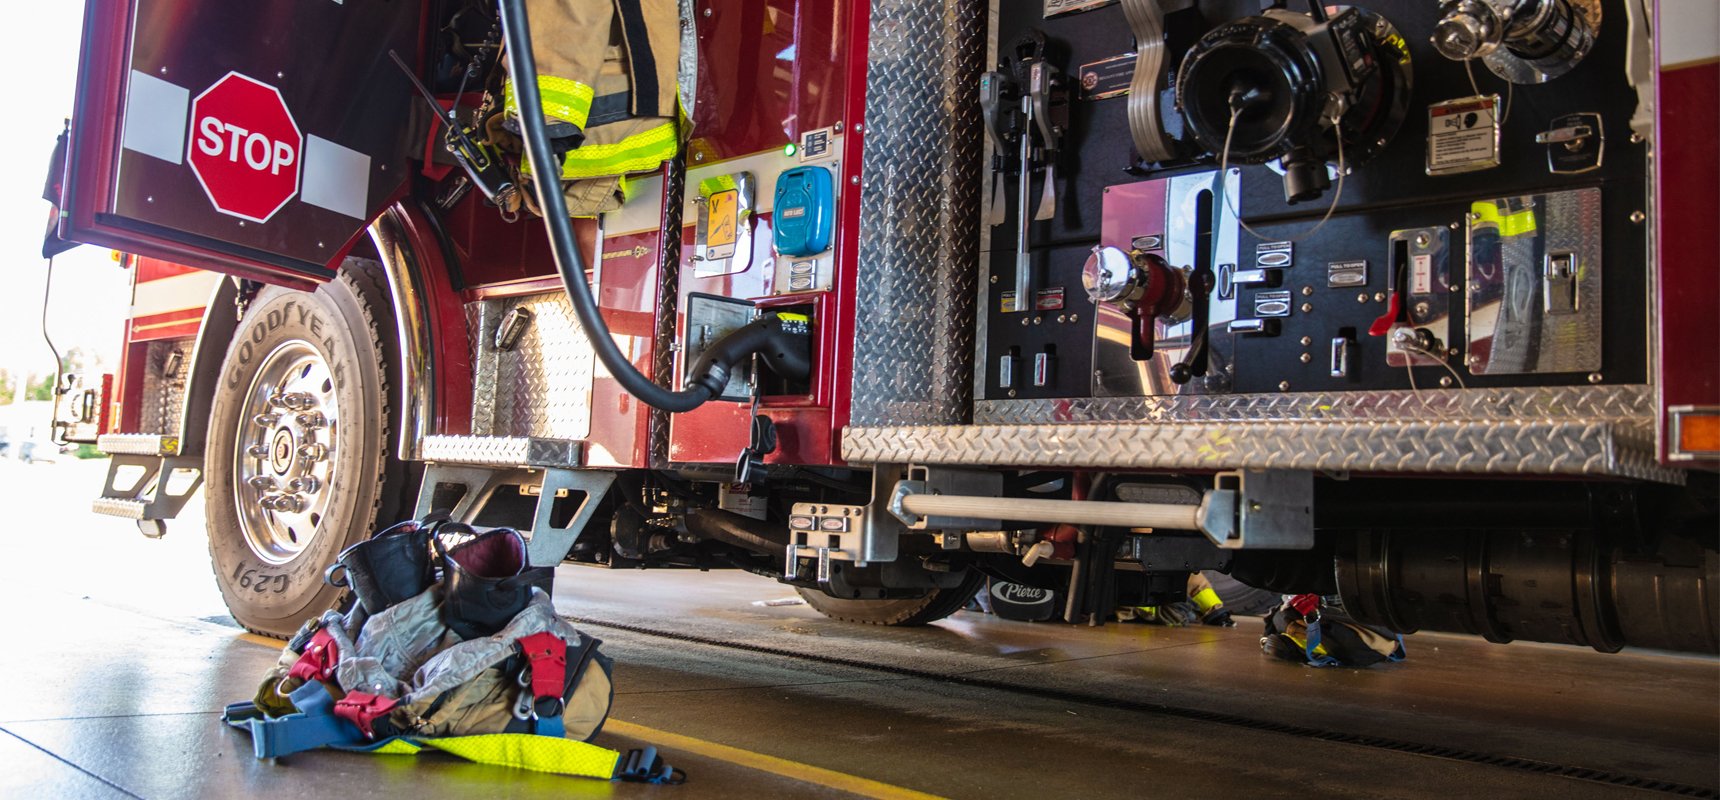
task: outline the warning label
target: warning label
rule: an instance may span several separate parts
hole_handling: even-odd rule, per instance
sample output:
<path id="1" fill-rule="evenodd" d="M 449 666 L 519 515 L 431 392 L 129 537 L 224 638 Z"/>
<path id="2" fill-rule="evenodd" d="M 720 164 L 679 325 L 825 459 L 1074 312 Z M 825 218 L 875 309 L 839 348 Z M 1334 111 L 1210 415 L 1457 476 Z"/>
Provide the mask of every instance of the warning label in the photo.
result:
<path id="1" fill-rule="evenodd" d="M 1429 130 L 1426 172 L 1431 175 L 1452 174 L 1490 168 L 1499 165 L 1498 144 L 1497 94 L 1491 96 L 1462 98 L 1432 105 L 1429 109 Z"/>

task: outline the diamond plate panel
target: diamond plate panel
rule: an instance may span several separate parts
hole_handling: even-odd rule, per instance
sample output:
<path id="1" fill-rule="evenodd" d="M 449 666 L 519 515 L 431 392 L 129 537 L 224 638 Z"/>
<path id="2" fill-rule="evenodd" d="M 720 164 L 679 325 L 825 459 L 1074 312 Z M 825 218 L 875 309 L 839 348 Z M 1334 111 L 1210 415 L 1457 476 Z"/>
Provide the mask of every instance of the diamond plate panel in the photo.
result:
<path id="1" fill-rule="evenodd" d="M 860 223 L 852 417 L 857 424 L 943 424 L 964 421 L 969 413 L 979 233 L 982 125 L 974 93 L 986 49 L 986 3 L 969 0 L 881 0 L 872 6 L 869 44 L 862 207 Z"/>
<path id="2" fill-rule="evenodd" d="M 104 434 L 97 438 L 97 449 L 108 455 L 125 455 L 168 456 L 177 454 L 179 446 L 179 438 L 175 436 L 166 436 L 154 434 Z"/>
<path id="3" fill-rule="evenodd" d="M 1067 424 L 938 426 L 847 429 L 844 439 L 843 457 L 853 463 L 907 463 L 1041 467 L 1095 467 L 1149 469 L 1201 469 L 1263 468 L 1398 473 L 1543 474 L 1626 477 L 1674 483 L 1683 482 L 1682 474 L 1654 464 L 1651 439 L 1638 430 L 1606 421 L 1527 419 L 1503 421 L 1423 422 L 1397 421 L 1329 422 L 1270 421 L 1247 423 L 1208 422 L 1148 425 L 1115 422 Z"/>
<path id="4" fill-rule="evenodd" d="M 581 444 L 575 441 L 525 437 L 430 436 L 424 439 L 420 447 L 420 455 L 425 461 L 443 463 L 498 466 L 580 467 L 582 451 Z"/>
<path id="5" fill-rule="evenodd" d="M 589 435 L 591 391 L 595 356 L 566 296 L 561 291 L 470 304 L 467 316 L 479 323 L 474 339 L 474 431 L 500 437 L 532 437 L 581 441 Z M 523 307 L 534 316 L 517 346 L 511 351 L 495 351 L 494 338 L 497 325 L 516 307 Z"/>
<path id="6" fill-rule="evenodd" d="M 195 342 L 195 336 L 177 339 L 150 341 L 145 349 L 144 384 L 142 391 L 137 432 L 179 436 L 183 416 L 186 379 Z M 174 351 L 181 352 L 180 364 L 173 375 L 163 374 Z"/>
<path id="7" fill-rule="evenodd" d="M 1206 395 L 983 401 L 976 402 L 975 422 L 993 424 L 1022 424 L 1072 422 L 1152 422 L 1373 421 L 1572 419 L 1619 422 L 1651 428 L 1656 414 L 1652 390 L 1645 386 L 1588 386 L 1458 390 Z"/>

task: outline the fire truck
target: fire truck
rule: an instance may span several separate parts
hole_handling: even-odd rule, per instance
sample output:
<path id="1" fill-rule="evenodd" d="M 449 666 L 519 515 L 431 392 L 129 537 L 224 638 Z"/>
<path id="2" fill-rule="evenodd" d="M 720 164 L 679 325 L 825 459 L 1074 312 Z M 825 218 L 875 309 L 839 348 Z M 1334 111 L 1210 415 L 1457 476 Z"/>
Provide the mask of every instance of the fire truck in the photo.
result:
<path id="1" fill-rule="evenodd" d="M 137 297 L 120 374 L 65 394 L 65 430 L 113 456 L 96 508 L 156 534 L 202 488 L 213 569 L 235 619 L 276 637 L 344 599 L 322 574 L 338 552 L 388 523 L 435 512 L 527 534 L 533 563 L 749 571 L 790 584 L 829 617 L 883 625 L 919 625 L 953 614 L 988 578 L 1054 592 L 1062 619 L 1101 621 L 1112 607 L 1177 601 L 1191 571 L 1217 570 L 1266 591 L 1334 595 L 1354 618 L 1403 632 L 1451 631 L 1509 640 L 1715 652 L 1720 646 L 1720 545 L 1715 541 L 1720 420 L 1716 10 L 1700 0 L 990 0 L 426 0 L 422 2 L 90 0 L 57 235 L 130 253 Z M 598 77 L 530 77 L 576 34 L 607 59 Z M 646 119 L 663 134 L 631 156 L 596 135 L 612 119 Z"/>

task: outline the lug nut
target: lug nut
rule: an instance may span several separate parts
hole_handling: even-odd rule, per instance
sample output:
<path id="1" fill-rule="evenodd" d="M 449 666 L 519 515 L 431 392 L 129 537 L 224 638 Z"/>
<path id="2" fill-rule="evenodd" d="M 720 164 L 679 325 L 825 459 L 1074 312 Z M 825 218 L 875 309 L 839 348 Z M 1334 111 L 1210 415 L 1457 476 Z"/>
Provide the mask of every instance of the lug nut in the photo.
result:
<path id="1" fill-rule="evenodd" d="M 255 425 L 264 428 L 271 428 L 280 422 L 280 415 L 275 413 L 262 413 L 254 416 L 252 420 Z"/>
<path id="2" fill-rule="evenodd" d="M 309 411 L 300 413 L 295 416 L 295 420 L 300 427 L 307 428 L 321 428 L 327 426 L 327 419 L 323 413 L 319 411 Z"/>
<path id="3" fill-rule="evenodd" d="M 313 494 L 319 491 L 321 487 L 321 483 L 319 479 L 314 476 L 303 476 L 303 477 L 291 479 L 286 485 L 288 491 L 296 493 L 306 493 Z"/>
<path id="4" fill-rule="evenodd" d="M 255 444 L 250 446 L 246 450 L 247 454 L 256 458 L 264 458 L 268 456 L 269 452 L 269 448 L 263 444 Z"/>
<path id="5" fill-rule="evenodd" d="M 251 477 L 248 481 L 248 485 L 254 489 L 263 492 L 271 492 L 276 490 L 278 486 L 276 479 L 270 476 L 260 476 Z"/>
<path id="6" fill-rule="evenodd" d="M 303 410 L 308 409 L 315 405 L 315 399 L 307 393 L 301 392 L 294 392 L 280 395 L 278 404 L 292 410 Z"/>
<path id="7" fill-rule="evenodd" d="M 299 513 L 305 508 L 305 501 L 301 496 L 294 494 L 286 494 L 284 495 L 272 495 L 264 497 L 261 502 L 262 506 L 266 509 L 276 511 L 290 513 Z"/>
<path id="8" fill-rule="evenodd" d="M 327 456 L 327 446 L 320 443 L 311 443 L 300 445 L 297 450 L 297 455 L 302 459 L 313 462 L 324 460 Z"/>

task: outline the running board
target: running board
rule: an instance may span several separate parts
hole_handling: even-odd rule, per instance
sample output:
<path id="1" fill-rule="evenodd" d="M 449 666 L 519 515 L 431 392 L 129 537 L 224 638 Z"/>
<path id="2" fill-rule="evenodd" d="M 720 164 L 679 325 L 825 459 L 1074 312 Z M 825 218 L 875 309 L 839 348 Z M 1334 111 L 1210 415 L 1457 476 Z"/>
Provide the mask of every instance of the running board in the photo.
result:
<path id="1" fill-rule="evenodd" d="M 179 455 L 180 443 L 179 437 L 154 434 L 104 434 L 97 438 L 97 449 L 108 455 L 173 456 Z"/>
<path id="2" fill-rule="evenodd" d="M 433 435 L 422 438 L 418 448 L 419 459 L 433 463 L 504 467 L 551 467 L 572 468 L 581 466 L 583 453 L 582 443 L 574 440 L 534 437 Z"/>

